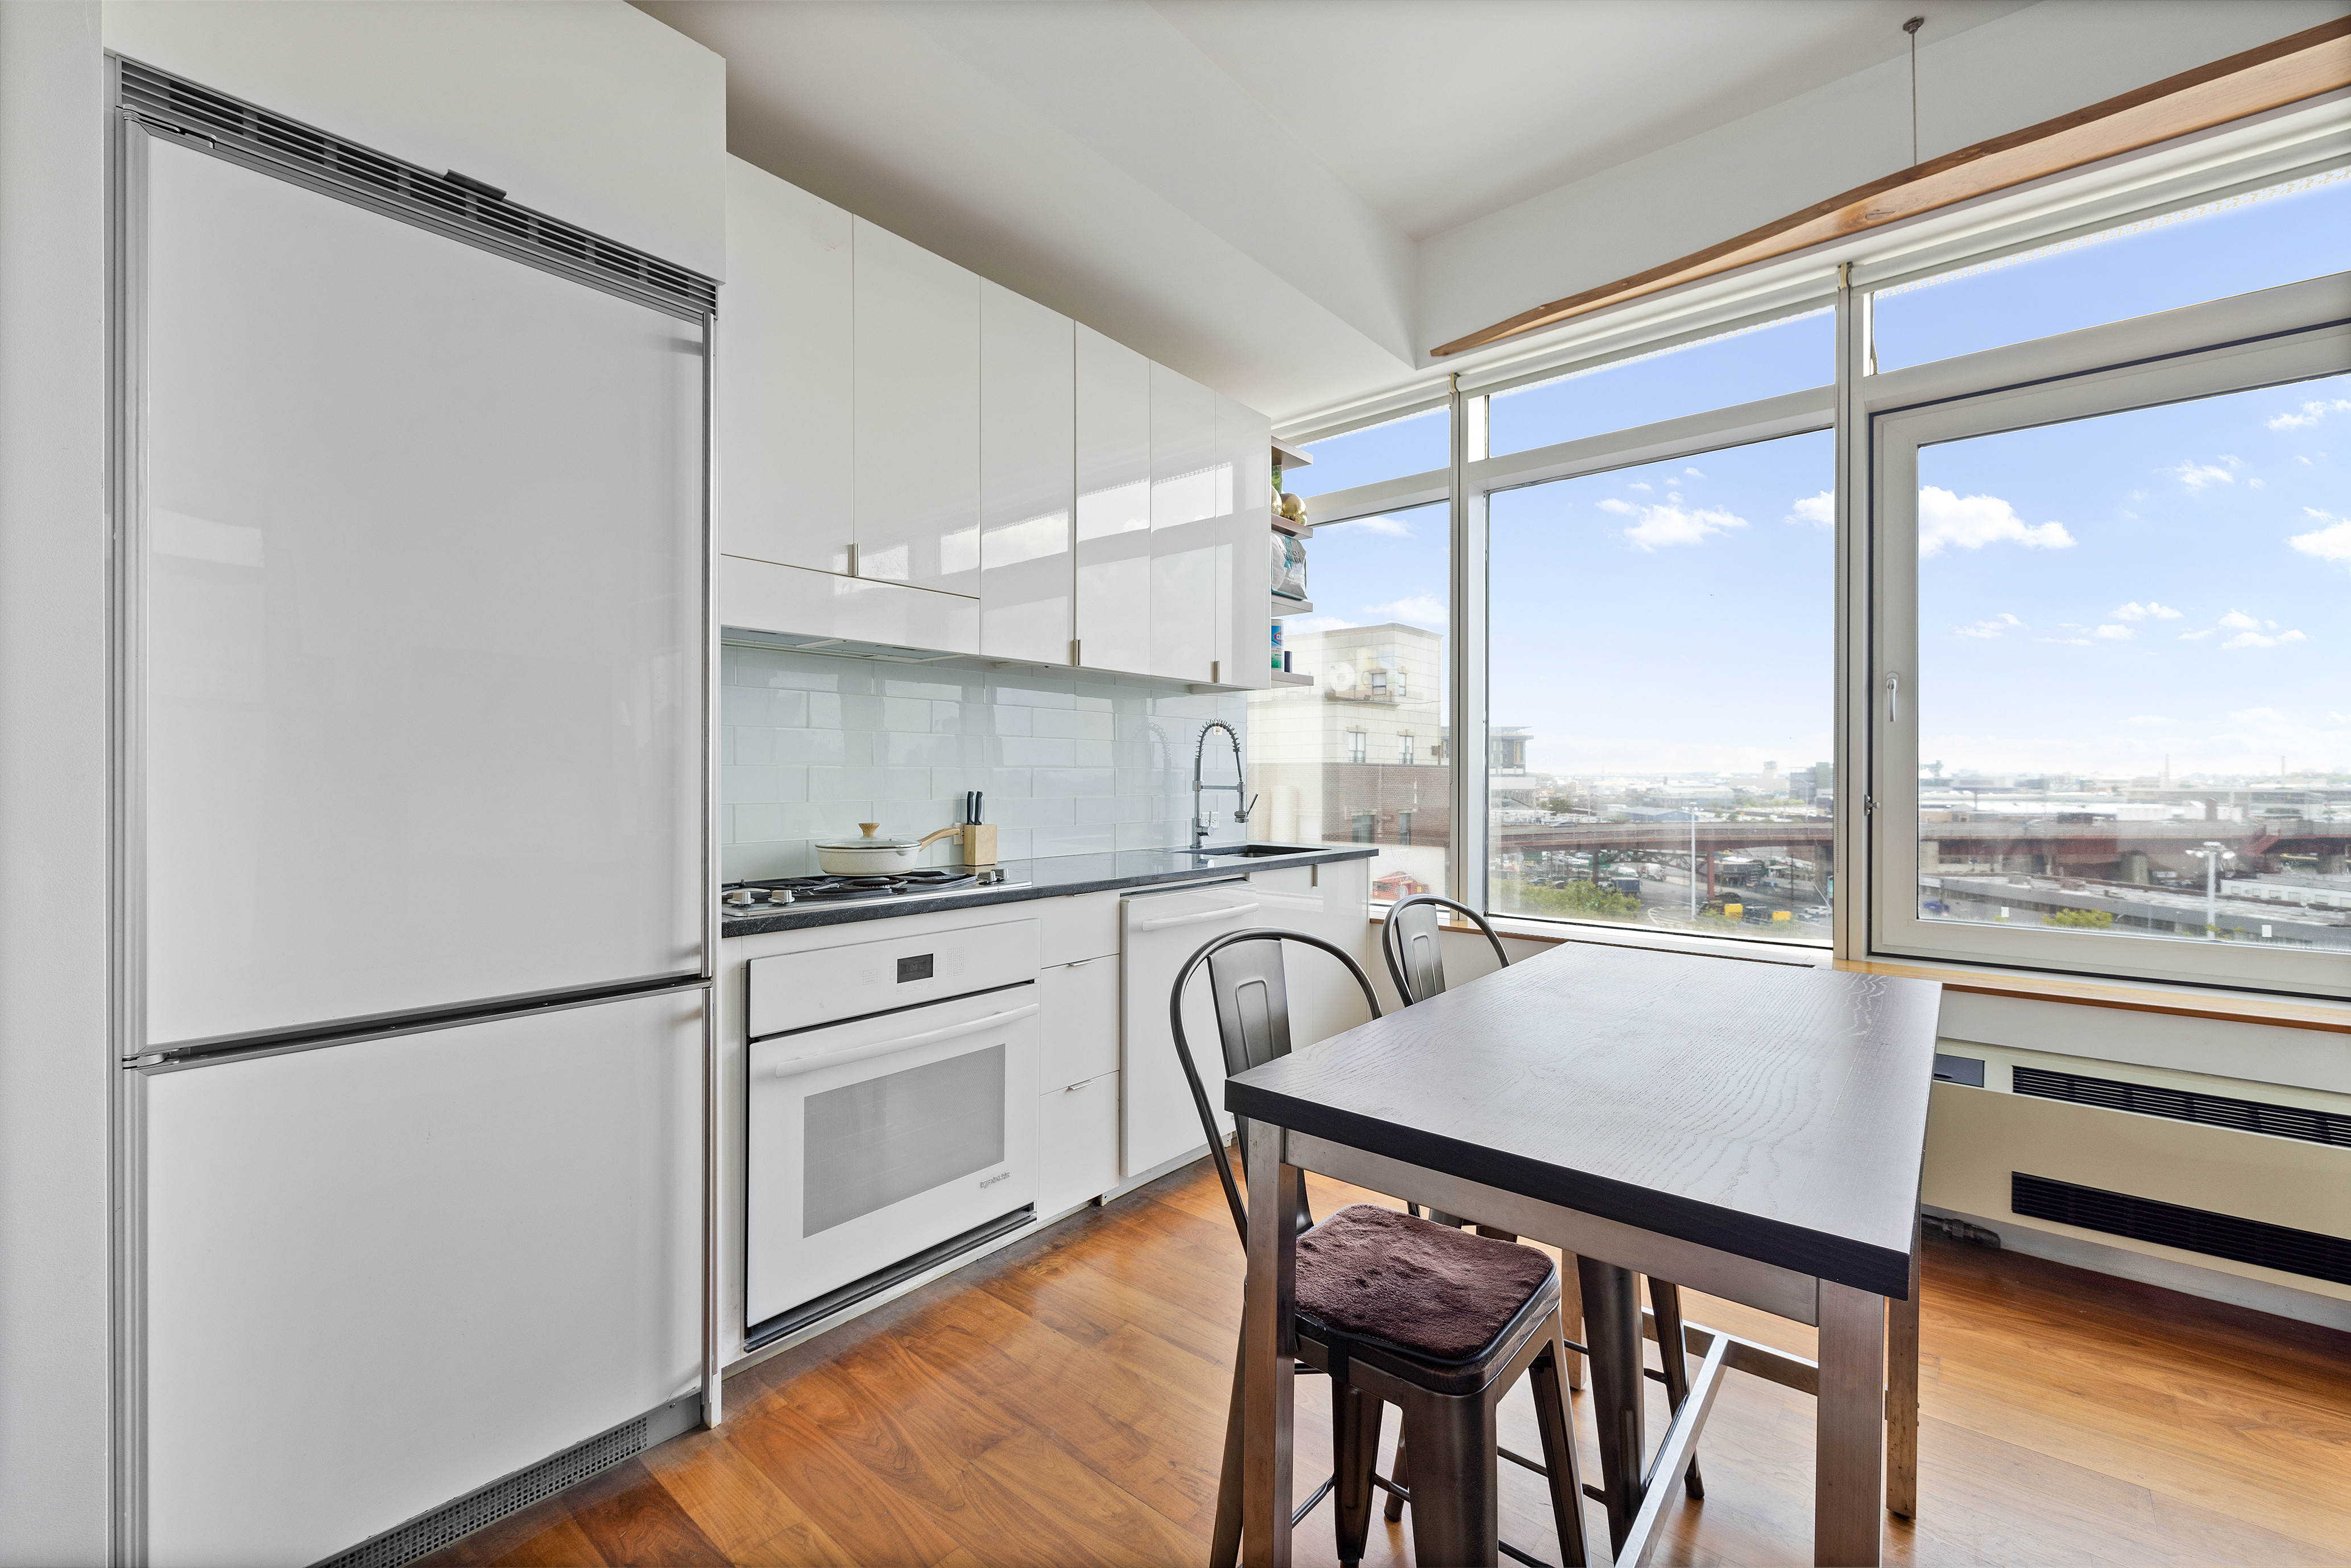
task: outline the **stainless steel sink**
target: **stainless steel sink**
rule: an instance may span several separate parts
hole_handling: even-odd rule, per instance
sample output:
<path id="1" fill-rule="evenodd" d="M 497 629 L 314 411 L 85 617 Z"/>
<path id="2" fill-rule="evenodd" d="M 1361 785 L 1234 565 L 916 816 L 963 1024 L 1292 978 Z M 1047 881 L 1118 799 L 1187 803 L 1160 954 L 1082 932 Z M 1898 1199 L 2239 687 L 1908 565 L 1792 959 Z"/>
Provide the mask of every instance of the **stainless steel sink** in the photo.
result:
<path id="1" fill-rule="evenodd" d="M 1274 845 L 1263 843 L 1248 843 L 1240 845 L 1205 846 L 1192 852 L 1203 857 L 1256 858 L 1294 856 L 1316 852 L 1316 846 Z"/>

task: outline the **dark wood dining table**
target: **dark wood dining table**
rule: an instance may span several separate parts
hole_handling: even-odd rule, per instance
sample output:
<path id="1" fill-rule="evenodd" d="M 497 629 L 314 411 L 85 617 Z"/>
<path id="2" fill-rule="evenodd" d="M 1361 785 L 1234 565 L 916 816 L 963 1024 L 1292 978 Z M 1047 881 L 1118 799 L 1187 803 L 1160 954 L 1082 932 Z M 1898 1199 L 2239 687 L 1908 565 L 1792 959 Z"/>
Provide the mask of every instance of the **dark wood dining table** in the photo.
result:
<path id="1" fill-rule="evenodd" d="M 1692 1325 L 1691 1348 L 1732 1339 L 1727 1366 L 1816 1395 L 1815 1564 L 1879 1564 L 1885 1511 L 1915 1515 L 1919 1189 L 1940 990 L 1935 981 L 1572 941 L 1228 1079 L 1225 1104 L 1242 1121 L 1249 1230 L 1243 1359 L 1243 1561 L 1254 1568 L 1280 1568 L 1290 1557 L 1295 1220 L 1307 1169 L 1818 1328 L 1817 1363 Z M 1608 1349 L 1638 1366 L 1640 1321 L 1615 1315 L 1614 1332 L 1635 1337 Z M 1647 1524 L 1673 1486 L 1652 1485 Z"/>

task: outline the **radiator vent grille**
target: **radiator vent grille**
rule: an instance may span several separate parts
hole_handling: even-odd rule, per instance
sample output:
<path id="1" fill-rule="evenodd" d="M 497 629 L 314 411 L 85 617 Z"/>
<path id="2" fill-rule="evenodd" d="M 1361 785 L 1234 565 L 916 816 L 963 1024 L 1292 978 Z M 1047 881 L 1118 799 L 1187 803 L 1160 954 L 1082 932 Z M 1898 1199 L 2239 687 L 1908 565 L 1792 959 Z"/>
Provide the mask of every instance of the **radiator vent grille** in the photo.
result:
<path id="1" fill-rule="evenodd" d="M 2314 1232 L 2090 1188 L 2014 1171 L 2011 1176 L 2011 1209 L 2018 1214 L 2342 1284 L 2351 1284 L 2351 1241 Z"/>
<path id="2" fill-rule="evenodd" d="M 716 309 L 716 289 L 711 279 L 422 168 L 126 59 L 120 72 L 120 102 L 142 120 L 191 132 L 384 205 L 402 209 L 505 252 L 528 257 L 697 316 Z"/>
<path id="3" fill-rule="evenodd" d="M 2020 1066 L 2012 1068 L 2015 1093 L 2351 1148 L 2351 1116 L 2302 1107 Z"/>

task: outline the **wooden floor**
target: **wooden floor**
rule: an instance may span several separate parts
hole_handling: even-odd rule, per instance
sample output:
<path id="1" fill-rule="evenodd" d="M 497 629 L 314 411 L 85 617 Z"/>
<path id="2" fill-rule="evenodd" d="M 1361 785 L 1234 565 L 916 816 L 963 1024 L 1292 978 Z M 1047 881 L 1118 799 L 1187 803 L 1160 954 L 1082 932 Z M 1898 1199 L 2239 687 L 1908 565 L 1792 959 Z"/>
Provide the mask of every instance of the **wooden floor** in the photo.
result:
<path id="1" fill-rule="evenodd" d="M 730 1380 L 725 1427 L 676 1439 L 425 1560 L 433 1564 L 930 1564 L 1186 1563 L 1206 1557 L 1240 1297 L 1243 1255 L 1206 1164 L 1085 1213 Z M 1888 1562 L 1899 1564 L 2351 1564 L 2351 1337 L 2003 1252 L 1930 1240 L 1924 1269 L 1920 1520 L 1890 1522 Z M 1734 1374 L 1720 1395 L 1700 1450 L 1708 1497 L 1677 1510 L 1659 1562 L 1752 1567 L 1810 1563 L 1813 1406 L 1807 1397 Z M 1503 1465 L 1504 1539 L 1552 1563 L 1559 1561 L 1538 1478 Z M 1811 1330 L 1686 1292 L 1689 1317 L 1811 1355 Z M 1327 1469 L 1327 1407 L 1319 1378 L 1300 1380 L 1301 1494 Z M 1533 1413 L 1523 1386 L 1505 1403 L 1504 1442 L 1534 1452 Z M 1327 1504 L 1298 1528 L 1301 1563 L 1332 1560 Z M 1367 1563 L 1408 1563 L 1408 1528 L 1375 1521 Z M 1310 1178 L 1317 1214 L 1358 1195 Z M 1587 1408 L 1576 1412 L 1586 1471 L 1597 1479 Z M 1604 1550 L 1605 1522 L 1587 1505 L 1589 1527 Z M 1653 1443 L 1665 1417 L 1654 1386 Z"/>

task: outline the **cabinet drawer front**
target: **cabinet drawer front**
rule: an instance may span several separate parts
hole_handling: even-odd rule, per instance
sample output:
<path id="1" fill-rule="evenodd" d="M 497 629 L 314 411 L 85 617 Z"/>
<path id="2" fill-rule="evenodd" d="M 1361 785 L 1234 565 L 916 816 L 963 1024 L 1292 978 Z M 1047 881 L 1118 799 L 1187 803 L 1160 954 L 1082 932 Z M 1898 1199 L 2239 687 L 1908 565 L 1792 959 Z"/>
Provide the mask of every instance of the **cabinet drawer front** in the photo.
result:
<path id="1" fill-rule="evenodd" d="M 1095 1198 L 1116 1185 L 1119 1179 L 1119 1073 L 1113 1072 L 1040 1096 L 1038 1120 L 1040 1149 L 1037 1210 L 1040 1215 L 1052 1215 Z"/>
<path id="2" fill-rule="evenodd" d="M 1117 892 L 1104 892 L 1040 900 L 1040 963 L 1050 966 L 1117 954 L 1120 950 L 1119 931 L 1120 904 Z"/>
<path id="3" fill-rule="evenodd" d="M 1038 1082 L 1041 1089 L 1057 1089 L 1118 1068 L 1120 1034 L 1118 961 L 1113 956 L 1043 970 L 1040 982 L 1040 1021 L 1042 1046 Z"/>

